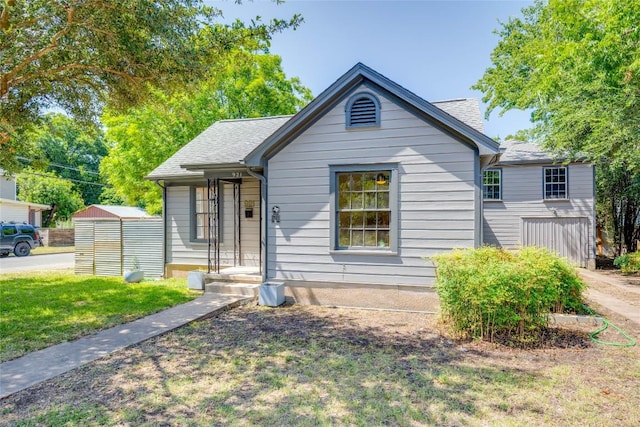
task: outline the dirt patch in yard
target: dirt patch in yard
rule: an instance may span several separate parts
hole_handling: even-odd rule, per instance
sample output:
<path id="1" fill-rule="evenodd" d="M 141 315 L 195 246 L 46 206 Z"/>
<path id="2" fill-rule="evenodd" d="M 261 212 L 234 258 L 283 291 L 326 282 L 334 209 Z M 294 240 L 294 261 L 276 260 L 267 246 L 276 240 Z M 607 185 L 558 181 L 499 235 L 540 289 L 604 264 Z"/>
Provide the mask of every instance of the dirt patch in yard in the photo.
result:
<path id="1" fill-rule="evenodd" d="M 615 348 L 595 345 L 585 338 L 589 325 L 549 330 L 554 336 L 547 348 L 525 350 L 486 342 L 451 340 L 435 316 L 425 314 L 294 306 L 271 309 L 252 305 L 237 308 L 127 349 L 0 401 L 0 425 L 32 424 L 45 425 L 485 425 L 489 424 L 518 425 L 640 425 L 640 354 L 637 348 Z"/>

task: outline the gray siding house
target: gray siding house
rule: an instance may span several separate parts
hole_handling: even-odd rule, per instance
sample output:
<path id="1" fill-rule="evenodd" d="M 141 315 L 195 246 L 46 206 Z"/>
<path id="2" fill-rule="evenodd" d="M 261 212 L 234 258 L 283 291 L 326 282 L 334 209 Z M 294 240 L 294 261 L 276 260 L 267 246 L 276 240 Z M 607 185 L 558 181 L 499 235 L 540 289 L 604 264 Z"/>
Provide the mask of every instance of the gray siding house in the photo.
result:
<path id="1" fill-rule="evenodd" d="M 476 247 L 483 244 L 483 232 L 494 232 L 483 216 L 483 171 L 495 167 L 501 155 L 499 144 L 484 134 L 477 100 L 464 99 L 434 103 L 428 102 L 362 64 L 357 64 L 294 116 L 222 121 L 215 123 L 147 176 L 164 187 L 165 257 L 167 276 L 200 267 L 217 272 L 227 266 L 261 275 L 261 281 L 285 281 L 288 295 L 303 303 L 424 310 L 436 309 L 437 299 L 433 287 L 435 268 L 425 257 L 458 247 Z M 518 238 L 511 242 L 494 233 L 492 238 L 500 245 L 515 244 Z"/>
<path id="2" fill-rule="evenodd" d="M 500 145 L 504 151 L 499 161 L 483 172 L 484 213 L 483 232 L 485 243 L 508 248 L 532 245 L 549 248 L 578 266 L 595 268 L 595 172 L 592 164 L 579 162 L 568 162 L 564 159 L 554 158 L 534 144 L 517 141 L 505 141 Z"/>

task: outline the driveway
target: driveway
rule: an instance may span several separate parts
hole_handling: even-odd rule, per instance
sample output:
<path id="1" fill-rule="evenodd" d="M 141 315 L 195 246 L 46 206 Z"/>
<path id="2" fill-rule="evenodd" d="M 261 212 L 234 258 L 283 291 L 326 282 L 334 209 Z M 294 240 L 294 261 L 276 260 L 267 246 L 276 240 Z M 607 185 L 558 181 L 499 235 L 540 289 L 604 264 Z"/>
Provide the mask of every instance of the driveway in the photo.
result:
<path id="1" fill-rule="evenodd" d="M 630 321 L 634 323 L 636 328 L 640 328 L 640 278 L 631 276 L 625 276 L 613 271 L 599 270 L 593 271 L 581 269 L 580 276 L 588 286 L 586 293 L 586 298 L 617 314 L 626 321 Z"/>
<path id="2" fill-rule="evenodd" d="M 74 259 L 75 253 L 62 253 L 58 254 L 34 255 L 23 257 L 16 257 L 12 255 L 5 258 L 0 258 L 0 274 L 5 273 L 12 273 L 30 271 L 58 270 L 74 268 L 75 263 Z"/>

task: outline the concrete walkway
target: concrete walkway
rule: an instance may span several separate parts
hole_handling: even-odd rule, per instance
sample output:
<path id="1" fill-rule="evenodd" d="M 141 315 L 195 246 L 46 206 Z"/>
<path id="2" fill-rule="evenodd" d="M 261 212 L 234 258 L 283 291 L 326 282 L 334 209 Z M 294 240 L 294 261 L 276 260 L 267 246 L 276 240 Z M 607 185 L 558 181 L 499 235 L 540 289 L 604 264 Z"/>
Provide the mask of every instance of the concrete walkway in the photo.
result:
<path id="1" fill-rule="evenodd" d="M 240 296 L 207 293 L 194 300 L 125 324 L 70 342 L 63 343 L 28 354 L 20 358 L 0 364 L 0 398 L 2 398 L 76 368 L 119 350 L 180 327 L 190 322 L 212 316 L 225 309 L 236 306 L 254 299 Z"/>
<path id="2" fill-rule="evenodd" d="M 580 276 L 589 287 L 586 291 L 587 298 L 620 315 L 639 325 L 640 325 L 640 308 L 627 302 L 603 292 L 597 290 L 598 281 L 618 288 L 625 291 L 640 294 L 640 289 L 627 285 L 618 279 L 601 274 L 595 271 L 581 269 L 579 272 Z"/>

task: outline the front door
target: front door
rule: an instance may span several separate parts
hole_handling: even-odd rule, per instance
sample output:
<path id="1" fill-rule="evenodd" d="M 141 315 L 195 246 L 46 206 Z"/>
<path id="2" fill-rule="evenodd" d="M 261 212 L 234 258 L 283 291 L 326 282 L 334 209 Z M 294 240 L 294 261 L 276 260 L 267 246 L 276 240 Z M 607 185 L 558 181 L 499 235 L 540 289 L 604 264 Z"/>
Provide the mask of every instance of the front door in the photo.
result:
<path id="1" fill-rule="evenodd" d="M 241 179 L 219 179 L 219 194 L 219 214 L 217 219 L 218 237 L 218 252 L 213 251 L 212 256 L 216 257 L 219 251 L 219 268 L 247 266 L 261 268 L 260 237 L 261 233 L 260 212 L 260 183 L 257 179 L 245 177 Z M 216 265 L 215 258 L 211 265 Z"/>

